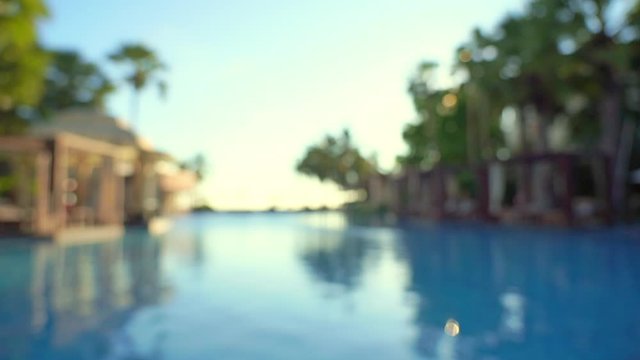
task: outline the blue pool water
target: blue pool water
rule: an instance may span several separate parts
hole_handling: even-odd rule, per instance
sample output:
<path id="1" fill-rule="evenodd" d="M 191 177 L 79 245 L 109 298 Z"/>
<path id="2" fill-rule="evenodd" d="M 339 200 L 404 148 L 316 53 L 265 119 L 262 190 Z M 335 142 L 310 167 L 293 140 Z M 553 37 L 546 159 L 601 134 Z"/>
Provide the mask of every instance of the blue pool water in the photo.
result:
<path id="1" fill-rule="evenodd" d="M 631 229 L 581 231 L 502 228 L 464 225 L 377 227 L 348 225 L 339 214 L 281 214 L 225 215 L 199 215 L 179 220 L 171 233 L 156 238 L 133 230 L 121 241 L 71 246 L 0 242 L 0 359 L 249 359 L 576 359 L 640 359 L 640 234 Z"/>

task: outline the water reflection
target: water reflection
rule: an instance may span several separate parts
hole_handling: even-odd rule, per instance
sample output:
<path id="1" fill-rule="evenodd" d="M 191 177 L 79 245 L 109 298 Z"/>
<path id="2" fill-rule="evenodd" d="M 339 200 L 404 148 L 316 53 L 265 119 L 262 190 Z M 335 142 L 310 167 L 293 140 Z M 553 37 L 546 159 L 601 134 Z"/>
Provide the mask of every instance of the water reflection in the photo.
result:
<path id="1" fill-rule="evenodd" d="M 201 270 L 212 262 L 212 259 L 208 259 L 207 255 L 205 240 L 207 234 L 207 230 L 203 223 L 199 222 L 192 222 L 189 227 L 180 228 L 170 233 L 169 240 L 165 244 L 164 250 L 166 254 L 171 254 L 171 257 L 179 260 L 182 264 L 190 267 L 196 270 Z"/>
<path id="2" fill-rule="evenodd" d="M 300 256 L 307 269 L 314 275 L 315 279 L 330 285 L 335 285 L 347 292 L 351 291 L 359 286 L 363 272 L 369 267 L 374 267 L 376 246 L 373 241 L 360 235 L 355 235 L 343 232 L 329 231 L 317 231 L 315 235 L 308 237 L 303 245 L 303 249 Z"/>
<path id="3" fill-rule="evenodd" d="M 639 245 L 634 236 L 614 231 L 581 232 L 486 228 L 445 226 L 404 227 L 397 231 L 395 240 L 399 263 L 407 267 L 409 276 L 405 287 L 415 300 L 408 304 L 414 308 L 414 323 L 418 333 L 415 339 L 416 352 L 425 358 L 446 359 L 460 359 L 482 357 L 508 359 L 523 353 L 535 356 L 597 358 L 605 355 L 594 351 L 594 343 L 600 344 L 599 349 L 632 356 L 633 341 L 640 335 L 634 321 L 640 319 L 640 312 L 629 300 L 640 298 L 639 267 L 632 261 L 639 253 Z M 386 256 L 380 253 L 390 250 L 381 245 L 374 231 L 358 231 L 350 228 L 342 232 L 324 232 L 322 236 L 307 239 L 300 259 L 321 283 L 338 286 L 348 292 L 364 292 L 363 277 L 380 272 L 379 265 L 374 260 Z M 620 336 L 607 336 L 608 320 L 629 329 Z"/>
<path id="4" fill-rule="evenodd" d="M 524 319 L 525 311 L 525 297 L 515 291 L 509 291 L 500 296 L 500 302 L 504 308 L 502 316 L 500 332 L 504 334 L 506 338 L 515 341 L 522 341 L 525 327 Z"/>
<path id="5" fill-rule="evenodd" d="M 131 233 L 121 241 L 73 246 L 0 242 L 0 359 L 319 359 L 541 359 L 638 359 L 640 280 L 640 235 L 619 230 L 584 232 L 551 231 L 444 225 L 430 227 L 406 225 L 383 228 L 344 225 L 319 217 L 271 214 L 244 216 L 220 215 L 186 218 L 165 238 L 153 238 L 141 232 Z"/>
<path id="6" fill-rule="evenodd" d="M 45 243 L 31 246 L 2 243 L 0 251 L 0 269 L 8 269 L 12 275 L 0 278 L 0 292 L 3 296 L 0 308 L 0 359 L 22 358 L 45 359 L 94 359 L 103 357 L 111 346 L 114 329 L 118 329 L 118 324 L 123 324 L 134 310 L 158 302 L 167 291 L 163 285 L 160 264 L 162 241 L 137 235 L 120 241 L 76 246 L 58 246 Z"/>
<path id="7" fill-rule="evenodd" d="M 608 354 L 623 354 L 634 357 L 634 342 L 640 335 L 636 322 L 640 319 L 640 310 L 632 304 L 640 295 L 640 267 L 633 262 L 639 254 L 638 241 L 622 234 L 614 237 L 608 232 L 584 232 L 495 230 L 488 228 L 459 228 L 451 226 L 441 226 L 426 230 L 409 229 L 402 233 L 401 252 L 410 268 L 409 290 L 419 297 L 414 321 L 420 332 L 415 347 L 427 358 L 468 358 L 485 357 L 503 359 L 517 358 L 525 354 L 529 358 L 563 358 L 574 356 L 581 358 L 608 358 Z M 448 319 L 456 319 L 460 328 L 454 343 L 447 334 Z M 615 336 L 609 334 L 612 321 L 626 330 Z"/>

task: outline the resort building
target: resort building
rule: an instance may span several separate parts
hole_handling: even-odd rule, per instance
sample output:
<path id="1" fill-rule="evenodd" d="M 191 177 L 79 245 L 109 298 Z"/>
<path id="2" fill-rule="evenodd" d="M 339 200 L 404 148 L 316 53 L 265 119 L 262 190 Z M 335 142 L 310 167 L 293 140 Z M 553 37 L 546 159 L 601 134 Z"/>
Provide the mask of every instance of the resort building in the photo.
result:
<path id="1" fill-rule="evenodd" d="M 86 232 L 89 228 L 104 234 L 120 234 L 127 223 L 145 224 L 156 217 L 190 209 L 189 192 L 196 184 L 196 176 L 191 172 L 180 168 L 177 162 L 168 155 L 155 150 L 120 121 L 95 110 L 75 109 L 57 114 L 48 122 L 34 126 L 28 135 L 0 138 L 0 231 L 45 236 L 64 237 L 77 231 Z"/>
<path id="2" fill-rule="evenodd" d="M 369 207 L 376 209 L 387 209 L 400 216 L 435 220 L 450 219 L 476 219 L 486 221 L 508 223 L 543 223 L 561 225 L 612 223 L 614 216 L 612 206 L 612 188 L 610 162 L 603 153 L 581 154 L 556 152 L 526 155 L 500 160 L 495 160 L 468 167 L 438 165 L 426 171 L 406 166 L 398 175 L 374 175 L 367 184 Z"/>

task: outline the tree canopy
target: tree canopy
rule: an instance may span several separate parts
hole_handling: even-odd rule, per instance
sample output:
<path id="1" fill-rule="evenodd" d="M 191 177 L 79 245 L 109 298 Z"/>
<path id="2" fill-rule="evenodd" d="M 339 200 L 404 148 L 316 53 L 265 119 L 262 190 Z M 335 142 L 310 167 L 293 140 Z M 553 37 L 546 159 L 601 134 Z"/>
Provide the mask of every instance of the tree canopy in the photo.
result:
<path id="1" fill-rule="evenodd" d="M 310 176 L 315 177 L 322 181 L 331 181 L 346 189 L 353 189 L 362 188 L 365 184 L 368 178 L 377 171 L 376 166 L 374 161 L 364 157 L 354 145 L 349 131 L 345 130 L 338 136 L 328 135 L 320 142 L 309 147 L 303 157 L 298 163 L 296 168 L 298 172 Z"/>
<path id="2" fill-rule="evenodd" d="M 508 131 L 520 131 L 518 147 L 509 152 L 546 152 L 549 148 L 599 150 L 613 157 L 617 156 L 622 123 L 627 119 L 638 119 L 638 114 L 629 98 L 638 89 L 640 41 L 640 2 L 635 0 L 623 18 L 612 16 L 612 8 L 625 4 L 620 0 L 531 0 L 522 13 L 506 15 L 492 31 L 474 30 L 469 40 L 457 49 L 454 71 L 465 79 L 453 88 L 435 89 L 430 82 L 435 65 L 428 62 L 419 65 L 416 75 L 410 80 L 409 88 L 419 120 L 406 126 L 403 136 L 409 147 L 408 152 L 399 158 L 400 163 L 430 167 L 437 163 L 471 163 L 492 158 L 506 147 L 503 115 L 508 108 L 517 116 L 517 125 Z M 552 133 L 560 128 L 568 134 L 563 142 L 551 143 Z"/>
<path id="3" fill-rule="evenodd" d="M 48 69 L 45 81 L 45 91 L 40 104 L 41 110 L 45 113 L 72 107 L 83 106 L 104 109 L 106 97 L 115 90 L 114 84 L 95 63 L 85 60 L 82 55 L 74 51 L 53 51 L 51 62 Z"/>
<path id="4" fill-rule="evenodd" d="M 26 121 L 28 110 L 38 104 L 44 87 L 43 81 L 48 59 L 46 52 L 39 45 L 37 33 L 37 21 L 41 19 L 47 15 L 47 9 L 42 0 L 11 0 L 0 2 L 0 134 L 21 132 L 27 125 Z"/>

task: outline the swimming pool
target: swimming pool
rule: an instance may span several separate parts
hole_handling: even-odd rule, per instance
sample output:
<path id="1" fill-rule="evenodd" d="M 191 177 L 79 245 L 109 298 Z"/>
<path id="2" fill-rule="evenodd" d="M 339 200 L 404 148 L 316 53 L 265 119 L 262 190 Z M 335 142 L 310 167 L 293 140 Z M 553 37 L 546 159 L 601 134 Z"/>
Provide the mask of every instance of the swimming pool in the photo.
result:
<path id="1" fill-rule="evenodd" d="M 191 216 L 178 220 L 172 232 L 156 238 L 141 231 L 130 231 L 121 241 L 71 246 L 0 241 L 0 359 L 445 359 L 634 359 L 640 356 L 640 234 L 630 229 L 586 231 L 550 230 L 461 225 L 376 227 L 349 225 L 340 214 L 219 214 Z"/>

